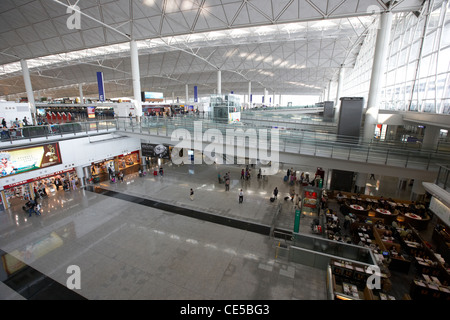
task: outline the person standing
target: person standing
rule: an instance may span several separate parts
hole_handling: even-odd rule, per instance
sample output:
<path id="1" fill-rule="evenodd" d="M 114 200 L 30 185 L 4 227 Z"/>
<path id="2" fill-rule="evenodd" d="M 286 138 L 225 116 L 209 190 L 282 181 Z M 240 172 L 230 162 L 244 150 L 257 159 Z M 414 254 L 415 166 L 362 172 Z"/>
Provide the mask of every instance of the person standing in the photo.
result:
<path id="1" fill-rule="evenodd" d="M 57 191 L 58 191 L 60 186 L 61 186 L 61 181 L 59 177 L 58 176 L 55 180 L 55 186 Z"/>
<path id="2" fill-rule="evenodd" d="M 192 188 L 190 190 L 190 198 L 192 202 L 194 199 L 194 192 Z"/>
<path id="3" fill-rule="evenodd" d="M 294 208 L 299 209 L 300 207 L 300 200 L 301 200 L 298 194 L 296 194 L 294 198 Z"/>
<path id="4" fill-rule="evenodd" d="M 75 177 L 72 177 L 71 183 L 72 185 L 73 190 L 77 190 L 76 181 Z"/>
<path id="5" fill-rule="evenodd" d="M 243 203 L 243 191 L 244 190 L 240 189 L 239 196 L 239 202 L 240 204 Z"/>
<path id="6" fill-rule="evenodd" d="M 244 179 L 244 175 L 245 173 L 244 169 L 242 169 L 241 174 L 241 179 Z"/>
<path id="7" fill-rule="evenodd" d="M 228 177 L 225 182 L 225 191 L 229 191 L 230 181 L 230 180 Z"/>
<path id="8" fill-rule="evenodd" d="M 277 199 L 278 191 L 277 187 L 276 187 L 273 192 L 273 194 L 275 198 L 276 199 Z"/>

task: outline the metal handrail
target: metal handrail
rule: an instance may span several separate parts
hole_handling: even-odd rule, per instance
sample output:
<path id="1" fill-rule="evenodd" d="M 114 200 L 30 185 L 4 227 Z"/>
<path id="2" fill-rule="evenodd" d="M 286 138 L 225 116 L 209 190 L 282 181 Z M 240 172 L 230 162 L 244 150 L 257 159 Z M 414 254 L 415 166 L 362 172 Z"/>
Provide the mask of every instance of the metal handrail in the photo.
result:
<path id="1" fill-rule="evenodd" d="M 428 149 L 424 146 L 419 150 L 414 150 L 403 148 L 399 146 L 384 145 L 360 138 L 341 136 L 334 134 L 309 131 L 280 131 L 280 152 L 285 152 L 325 157 L 343 160 L 349 160 L 361 162 L 382 164 L 403 167 L 430 170 L 437 170 L 439 164 L 450 160 L 450 152 Z M 152 122 L 128 123 L 125 121 L 119 123 L 119 130 L 137 132 L 145 134 L 170 137 L 174 129 L 182 128 L 194 133 L 194 124 L 195 118 L 185 117 L 182 118 L 157 118 Z M 248 129 L 258 129 L 261 127 L 253 126 L 247 126 L 240 124 L 234 126 L 210 121 L 202 121 L 202 127 L 203 131 L 210 129 L 217 129 L 224 134 L 226 134 L 226 130 L 231 128 L 242 128 L 244 131 Z"/>
<path id="2" fill-rule="evenodd" d="M 18 128 L 9 128 L 2 131 L 1 136 L 0 145 L 7 143 L 11 144 L 15 141 L 22 141 L 27 140 L 31 141 L 36 138 L 45 138 L 69 135 L 85 135 L 94 132 L 107 131 L 115 131 L 118 124 L 116 120 L 103 120 L 99 121 L 93 121 L 73 122 L 49 124 L 34 126 L 25 126 Z"/>

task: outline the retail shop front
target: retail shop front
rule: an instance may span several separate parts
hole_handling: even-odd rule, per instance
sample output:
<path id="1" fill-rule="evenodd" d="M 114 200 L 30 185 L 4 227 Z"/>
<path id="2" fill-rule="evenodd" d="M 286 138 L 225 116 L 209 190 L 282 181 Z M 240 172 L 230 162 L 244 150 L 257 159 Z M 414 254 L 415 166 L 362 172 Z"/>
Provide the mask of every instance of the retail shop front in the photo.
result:
<path id="1" fill-rule="evenodd" d="M 41 145 L 12 149 L 8 149 L 0 151 L 0 177 L 2 180 L 1 186 L 2 204 L 4 210 L 19 202 L 35 198 L 35 193 L 40 189 L 45 193 L 48 191 L 46 187 L 46 181 L 41 181 L 65 172 L 51 173 L 47 173 L 43 176 L 36 172 L 36 176 L 31 178 L 29 174 L 25 178 L 21 178 L 21 174 L 29 173 L 36 170 L 45 169 L 51 171 L 54 166 L 62 164 L 61 156 L 59 147 L 59 143 L 49 143 Z"/>
<path id="2" fill-rule="evenodd" d="M 73 188 L 72 181 L 78 182 L 78 178 L 75 169 L 71 167 L 71 169 L 57 171 L 49 174 L 36 177 L 4 186 L 1 193 L 3 209 L 7 209 L 19 205 L 23 205 L 25 201 L 36 198 L 37 194 L 49 195 L 59 191 L 64 191 L 64 183 L 66 183 L 69 188 Z M 58 179 L 62 183 L 58 187 L 55 183 Z"/>
<path id="3" fill-rule="evenodd" d="M 157 144 L 141 143 L 141 150 L 143 159 L 143 163 L 144 169 L 148 170 L 163 166 L 171 162 L 171 158 L 172 146 L 161 144 Z"/>
<path id="4" fill-rule="evenodd" d="M 113 175 L 115 176 L 117 172 L 122 172 L 125 176 L 131 174 L 138 172 L 141 164 L 141 160 L 139 154 L 139 150 L 106 159 L 92 163 L 90 168 L 91 176 L 89 180 L 93 183 L 97 183 L 110 180 Z"/>

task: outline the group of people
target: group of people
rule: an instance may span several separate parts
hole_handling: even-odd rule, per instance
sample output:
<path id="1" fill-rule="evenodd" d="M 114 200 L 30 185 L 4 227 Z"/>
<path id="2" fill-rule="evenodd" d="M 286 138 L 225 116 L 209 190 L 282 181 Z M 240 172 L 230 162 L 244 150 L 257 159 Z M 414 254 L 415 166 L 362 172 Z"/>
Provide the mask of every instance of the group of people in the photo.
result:
<path id="1" fill-rule="evenodd" d="M 29 217 L 31 217 L 34 212 L 36 214 L 34 215 L 40 216 L 41 214 L 41 204 L 36 200 L 31 199 L 23 206 L 23 210 L 29 214 Z"/>
<path id="2" fill-rule="evenodd" d="M 9 129 L 5 118 L 2 119 L 1 125 L 1 129 L 0 134 L 1 132 L 1 138 L 6 139 L 10 138 L 10 132 L 11 132 L 16 136 L 22 136 L 22 128 L 25 126 L 31 125 L 28 120 L 26 116 L 21 120 L 17 118 L 11 123 Z"/>

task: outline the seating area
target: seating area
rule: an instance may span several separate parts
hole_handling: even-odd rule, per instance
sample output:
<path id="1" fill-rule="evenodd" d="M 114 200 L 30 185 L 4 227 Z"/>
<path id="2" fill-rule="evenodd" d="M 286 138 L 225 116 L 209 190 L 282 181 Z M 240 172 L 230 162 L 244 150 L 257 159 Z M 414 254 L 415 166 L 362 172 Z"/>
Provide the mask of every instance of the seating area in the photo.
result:
<path id="1" fill-rule="evenodd" d="M 343 262 L 330 261 L 330 270 L 329 279 L 334 291 L 335 299 L 386 300 L 398 299 L 437 300 L 450 301 L 450 265 L 446 260 L 449 251 L 448 232 L 441 226 L 437 225 L 433 231 L 433 238 L 440 241 L 434 241 L 434 247 L 421 236 L 421 232 L 429 233 L 427 228 L 431 220 L 430 213 L 424 208 L 422 203 L 416 203 L 409 201 L 339 192 L 334 193 L 327 191 L 330 199 L 334 198 L 329 204 L 329 208 L 324 210 L 326 218 L 325 232 L 328 239 L 350 243 L 370 248 L 381 273 L 381 289 L 367 289 L 364 282 L 358 281 L 348 276 L 350 272 Z M 365 269 L 363 264 L 362 266 L 352 266 L 353 272 L 357 269 Z M 421 218 L 410 217 L 406 214 L 416 215 Z M 417 224 L 415 220 L 420 220 L 423 224 Z M 342 215 L 344 220 L 342 224 Z"/>
<path id="2" fill-rule="evenodd" d="M 409 224 L 418 230 L 422 230 L 426 229 L 431 219 L 427 209 L 423 203 L 419 202 L 401 200 L 389 198 L 378 197 L 342 192 L 337 192 L 335 197 L 340 207 L 340 211 L 345 215 L 350 213 L 356 216 L 359 220 L 363 220 L 369 217 L 375 217 L 383 220 L 384 224 L 392 224 L 393 222 Z"/>

